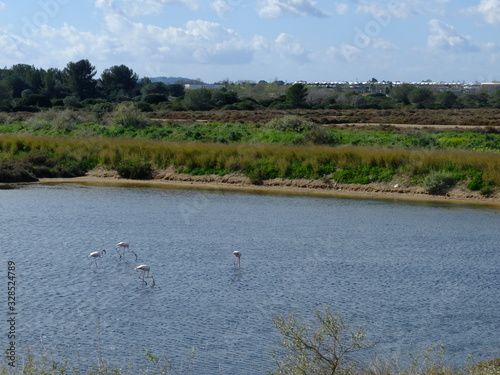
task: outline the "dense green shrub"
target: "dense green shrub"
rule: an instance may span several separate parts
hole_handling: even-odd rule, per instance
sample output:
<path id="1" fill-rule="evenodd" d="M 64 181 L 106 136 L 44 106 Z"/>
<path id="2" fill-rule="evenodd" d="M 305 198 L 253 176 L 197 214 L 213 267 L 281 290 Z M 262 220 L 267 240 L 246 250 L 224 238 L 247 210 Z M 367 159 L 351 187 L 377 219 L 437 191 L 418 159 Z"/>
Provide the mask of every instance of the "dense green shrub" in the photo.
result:
<path id="1" fill-rule="evenodd" d="M 149 125 L 149 119 L 143 115 L 139 109 L 132 103 L 121 103 L 116 106 L 110 116 L 109 122 L 124 127 L 129 127 L 137 129 L 142 129 Z"/>
<path id="2" fill-rule="evenodd" d="M 158 93 L 152 93 L 143 96 L 142 101 L 147 103 L 150 104 L 157 104 L 161 102 L 166 102 L 168 101 L 168 97 L 166 95 Z"/>
<path id="3" fill-rule="evenodd" d="M 131 179 L 151 179 L 153 170 L 150 162 L 139 160 L 124 160 L 117 165 L 116 169 L 120 177 Z"/>
<path id="4" fill-rule="evenodd" d="M 30 166 L 17 160 L 0 160 L 0 183 L 28 182 L 33 182 L 37 181 L 37 179 L 30 170 Z"/>
<path id="5" fill-rule="evenodd" d="M 473 191 L 477 191 L 483 189 L 481 188 L 485 187 L 485 184 L 482 177 L 482 173 L 480 172 L 476 172 L 473 176 L 470 182 L 468 183 L 467 188 Z"/>
<path id="6" fill-rule="evenodd" d="M 142 112 L 151 112 L 153 111 L 153 107 L 149 103 L 142 101 L 136 103 L 137 109 Z"/>
<path id="7" fill-rule="evenodd" d="M 456 176 L 450 172 L 444 171 L 433 171 L 428 175 L 426 176 L 422 184 L 423 188 L 430 194 L 442 194 L 452 187 L 456 184 Z"/>
<path id="8" fill-rule="evenodd" d="M 266 123 L 266 126 L 271 129 L 282 131 L 304 132 L 313 129 L 317 129 L 317 125 L 310 121 L 304 119 L 298 116 L 292 115 L 288 115 L 283 117 L 273 119 Z"/>

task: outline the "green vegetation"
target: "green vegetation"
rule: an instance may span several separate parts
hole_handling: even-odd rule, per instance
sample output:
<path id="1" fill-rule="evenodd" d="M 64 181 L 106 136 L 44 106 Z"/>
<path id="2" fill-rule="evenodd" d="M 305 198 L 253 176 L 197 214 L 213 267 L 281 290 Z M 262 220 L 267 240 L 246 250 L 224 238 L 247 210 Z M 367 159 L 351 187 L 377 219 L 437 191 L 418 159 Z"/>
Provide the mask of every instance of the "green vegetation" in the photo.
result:
<path id="1" fill-rule="evenodd" d="M 361 96 L 356 92 L 330 93 L 313 106 L 338 108 L 325 113 L 325 117 L 311 115 L 306 107 L 313 107 L 307 95 L 318 92 L 298 83 L 285 88 L 278 84 L 226 85 L 221 89 L 198 89 L 185 92 L 181 84 L 167 85 L 145 79 L 140 81 L 132 70 L 122 65 L 106 69 L 99 80 L 94 79 L 95 69 L 86 59 L 69 65 L 62 71 L 53 70 L 45 71 L 21 64 L 0 71 L 0 102 L 5 110 L 0 116 L 0 182 L 30 182 L 42 177 L 78 177 L 97 165 L 116 170 L 124 178 L 151 179 L 155 170 L 173 165 L 178 172 L 194 174 L 217 174 L 240 173 L 248 176 L 251 182 L 258 185 L 272 178 L 296 179 L 303 178 L 320 180 L 326 183 L 363 184 L 394 181 L 407 186 L 421 185 L 429 194 L 444 194 L 456 185 L 485 195 L 494 194 L 500 184 L 499 160 L 500 135 L 494 126 L 477 130 L 435 131 L 397 128 L 383 123 L 416 123 L 418 122 L 496 125 L 500 120 L 495 110 L 461 111 L 465 99 L 458 94 L 436 95 L 428 89 L 418 89 L 409 84 L 394 87 L 388 96 Z M 483 94 L 474 98 L 467 94 L 467 103 L 482 103 L 480 107 L 497 107 L 500 93 Z M 228 107 L 234 110 L 214 112 L 222 121 L 197 120 L 197 111 Z M 358 111 L 348 108 L 369 107 L 369 100 L 393 102 L 383 108 L 404 107 L 398 110 L 393 109 Z M 368 129 L 332 126 L 338 124 L 367 122 L 378 116 L 385 120 Z M 257 108 L 283 108 L 282 114 L 273 118 L 256 119 Z M 224 117 L 248 107 L 251 121 L 223 121 Z M 431 111 L 427 109 L 439 99 L 442 105 L 458 109 Z M 172 113 L 185 113 L 187 120 L 169 120 Z M 301 108 L 291 114 L 292 108 Z"/>
<path id="2" fill-rule="evenodd" d="M 307 85 L 303 83 L 287 84 L 281 81 L 268 82 L 221 82 L 218 89 L 206 88 L 185 90 L 183 83 L 203 83 L 194 81 L 169 84 L 153 82 L 147 77 L 140 79 L 132 69 L 124 65 L 118 65 L 105 69 L 98 78 L 96 68 L 88 60 L 84 59 L 75 62 L 69 62 L 64 69 L 51 68 L 47 70 L 24 64 L 16 64 L 8 68 L 0 69 L 0 110 L 12 112 L 26 111 L 35 112 L 48 108 L 85 109 L 97 101 L 112 103 L 131 101 L 139 105 L 144 112 L 165 109 L 177 111 L 221 109 L 229 110 L 288 109 L 306 108 L 321 109 L 398 109 L 402 108 L 425 109 L 500 108 L 500 90 L 476 87 L 473 91 L 454 85 L 428 85 L 428 81 L 421 84 L 398 84 L 390 82 L 379 82 L 375 79 L 363 84 Z"/>
<path id="3" fill-rule="evenodd" d="M 457 182 L 463 182 L 472 190 L 484 190 L 487 194 L 500 185 L 500 153 L 475 152 L 460 150 L 438 150 L 424 153 L 417 150 L 393 149 L 353 146 L 333 147 L 317 145 L 288 146 L 277 144 L 235 144 L 192 142 L 168 142 L 149 140 L 102 138 L 77 139 L 17 134 L 1 136 L 0 141 L 0 163 L 2 182 L 13 182 L 17 176 L 30 176 L 22 181 L 42 177 L 63 177 L 80 175 L 98 165 L 117 170 L 125 178 L 151 178 L 152 170 L 174 166 L 180 172 L 195 174 L 215 174 L 242 173 L 250 177 L 253 183 L 261 185 L 265 179 L 284 178 L 288 179 L 305 178 L 342 183 L 362 183 L 390 181 L 398 177 L 416 185 L 421 184 L 432 194 L 440 194 Z"/>

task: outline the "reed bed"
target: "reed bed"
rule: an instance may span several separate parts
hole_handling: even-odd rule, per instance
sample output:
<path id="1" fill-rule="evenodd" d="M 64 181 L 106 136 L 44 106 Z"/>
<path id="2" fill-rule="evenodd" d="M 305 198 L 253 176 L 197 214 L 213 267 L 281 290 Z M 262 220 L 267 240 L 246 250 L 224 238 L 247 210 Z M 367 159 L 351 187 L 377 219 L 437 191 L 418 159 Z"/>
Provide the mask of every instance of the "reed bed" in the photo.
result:
<path id="1" fill-rule="evenodd" d="M 151 169 L 161 169 L 173 165 L 178 171 L 194 174 L 224 174 L 238 172 L 250 176 L 256 175 L 255 182 L 259 183 L 268 178 L 296 178 L 331 179 L 346 183 L 367 183 L 381 181 L 389 181 L 397 176 L 404 175 L 409 176 L 415 184 L 421 182 L 426 175 L 434 171 L 445 171 L 454 174 L 456 180 L 469 180 L 479 175 L 482 180 L 481 186 L 500 186 L 500 154 L 495 152 L 477 152 L 458 150 L 415 150 L 350 146 L 288 146 L 272 144 L 232 144 L 189 142 L 171 142 L 148 140 L 105 138 L 61 138 L 18 134 L 14 135 L 3 135 L 0 139 L 0 160 L 10 160 L 21 159 L 29 154 L 41 153 L 57 159 L 78 164 L 83 172 L 97 165 L 116 170 L 120 166 L 127 168 L 134 168 L 147 163 Z"/>

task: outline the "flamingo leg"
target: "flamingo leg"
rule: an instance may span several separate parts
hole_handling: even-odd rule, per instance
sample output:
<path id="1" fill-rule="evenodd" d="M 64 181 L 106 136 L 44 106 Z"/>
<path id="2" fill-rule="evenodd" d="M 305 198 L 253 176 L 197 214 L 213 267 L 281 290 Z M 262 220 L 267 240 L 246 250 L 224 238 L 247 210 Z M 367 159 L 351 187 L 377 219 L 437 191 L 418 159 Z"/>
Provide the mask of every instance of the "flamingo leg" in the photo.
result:
<path id="1" fill-rule="evenodd" d="M 129 249 L 129 251 L 133 253 L 135 256 L 137 261 L 138 257 L 137 254 L 132 250 Z"/>
<path id="2" fill-rule="evenodd" d="M 152 286 L 156 285 L 155 284 L 155 280 L 153 276 L 146 276 L 146 278 L 150 278 L 154 281 L 152 281 Z"/>
<path id="3" fill-rule="evenodd" d="M 122 258 L 122 254 L 120 252 L 118 248 L 115 248 L 115 249 L 118 253 L 120 257 L 120 260 Z"/>

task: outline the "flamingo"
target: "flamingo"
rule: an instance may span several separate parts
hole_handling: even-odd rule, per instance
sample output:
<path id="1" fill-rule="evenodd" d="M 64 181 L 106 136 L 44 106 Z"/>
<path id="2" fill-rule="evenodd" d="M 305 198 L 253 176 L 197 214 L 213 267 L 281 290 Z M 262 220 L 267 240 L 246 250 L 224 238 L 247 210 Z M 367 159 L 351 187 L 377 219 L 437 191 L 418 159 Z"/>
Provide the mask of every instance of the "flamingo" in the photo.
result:
<path id="1" fill-rule="evenodd" d="M 125 250 L 127 250 L 131 252 L 135 255 L 137 261 L 138 257 L 137 254 L 132 250 L 129 248 L 129 244 L 124 242 L 118 242 L 120 243 L 116 244 L 116 248 L 115 248 L 119 255 L 120 255 L 120 259 L 121 259 L 123 255 L 123 258 L 125 254 Z M 118 248 L 121 247 L 123 248 L 123 254 L 121 253 L 120 252 Z"/>
<path id="2" fill-rule="evenodd" d="M 236 257 L 234 263 L 235 263 L 235 267 L 238 269 L 240 269 L 240 264 L 241 252 L 237 251 L 233 251 L 232 254 Z"/>
<path id="3" fill-rule="evenodd" d="M 136 270 L 138 269 L 142 271 L 141 276 L 138 277 L 147 285 L 147 283 L 145 280 L 145 278 L 152 278 L 153 281 L 152 286 L 156 285 L 155 284 L 155 281 L 152 275 L 149 275 L 150 270 L 150 266 L 148 265 L 142 265 L 135 267 L 135 271 Z"/>
<path id="4" fill-rule="evenodd" d="M 96 251 L 89 254 L 89 257 L 93 258 L 94 262 L 96 266 L 96 268 L 98 267 L 97 262 L 97 258 L 101 258 L 106 252 L 104 249 L 100 251 Z M 92 266 L 92 261 L 91 264 Z"/>

